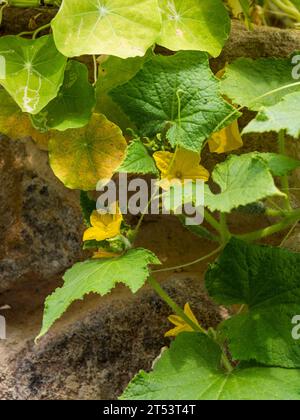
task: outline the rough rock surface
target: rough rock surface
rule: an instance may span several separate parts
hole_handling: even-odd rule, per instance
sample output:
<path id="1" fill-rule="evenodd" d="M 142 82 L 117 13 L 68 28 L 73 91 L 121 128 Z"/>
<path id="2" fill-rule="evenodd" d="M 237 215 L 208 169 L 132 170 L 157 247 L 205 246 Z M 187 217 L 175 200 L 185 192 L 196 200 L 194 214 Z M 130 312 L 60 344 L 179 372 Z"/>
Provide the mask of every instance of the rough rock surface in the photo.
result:
<path id="1" fill-rule="evenodd" d="M 13 351 L 12 342 L 3 345 L 2 352 L 6 350 L 5 365 L 0 370 L 0 399 L 115 399 L 120 395 L 131 378 L 141 369 L 150 369 L 153 361 L 160 352 L 161 348 L 169 343 L 169 339 L 164 339 L 164 334 L 171 326 L 167 320 L 170 310 L 151 290 L 144 290 L 133 298 L 125 295 L 101 305 L 94 309 L 78 320 L 78 314 L 73 314 L 71 325 L 65 325 L 52 333 L 37 346 L 33 344 L 33 337 L 28 337 L 23 344 Z M 220 310 L 208 300 L 199 283 L 199 277 L 194 278 L 186 275 L 172 278 L 164 284 L 166 288 L 182 306 L 187 300 L 204 326 L 216 326 L 221 320 Z"/>
<path id="2" fill-rule="evenodd" d="M 29 277 L 34 278 L 38 282 L 54 276 L 67 268 L 82 256 L 80 244 L 83 229 L 77 194 L 68 190 L 57 180 L 47 162 L 47 155 L 41 151 L 28 139 L 21 141 L 12 141 L 0 135 L 0 292 Z"/>

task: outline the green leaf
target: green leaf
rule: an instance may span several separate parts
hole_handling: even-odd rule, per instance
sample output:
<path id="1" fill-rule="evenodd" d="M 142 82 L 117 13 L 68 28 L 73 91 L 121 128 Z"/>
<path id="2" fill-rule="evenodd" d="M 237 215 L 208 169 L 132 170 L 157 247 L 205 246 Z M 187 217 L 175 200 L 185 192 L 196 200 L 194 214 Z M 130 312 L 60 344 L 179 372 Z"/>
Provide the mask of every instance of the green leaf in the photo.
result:
<path id="1" fill-rule="evenodd" d="M 179 400 L 300 400 L 300 395 L 299 383 L 300 379 L 300 371 L 275 368 L 253 367 L 236 369 L 230 374 L 223 372 L 220 368 L 221 353 L 219 347 L 206 336 L 195 333 L 182 333 L 176 339 L 169 350 L 165 351 L 155 366 L 153 372 L 149 373 L 142 371 L 134 378 L 120 399 L 127 400 L 156 400 L 160 401 Z"/>
<path id="2" fill-rule="evenodd" d="M 64 81 L 57 97 L 53 100 L 41 111 L 38 114 L 31 117 L 34 125 L 38 129 L 42 131 L 47 131 L 53 129 L 63 131 L 70 128 L 80 128 L 86 125 L 90 120 L 95 103 L 95 91 L 93 87 L 89 82 L 88 77 L 88 71 L 87 66 L 76 61 L 69 61 L 65 72 Z"/>
<path id="3" fill-rule="evenodd" d="M 151 137 L 166 130 L 168 138 L 173 146 L 180 145 L 188 150 L 199 151 L 205 141 L 214 132 L 217 127 L 221 129 L 223 120 L 233 113 L 227 121 L 227 125 L 237 117 L 234 108 L 223 99 L 219 92 L 219 82 L 211 72 L 207 54 L 199 52 L 180 52 L 173 56 L 158 56 L 147 62 L 139 73 L 127 83 L 112 90 L 111 95 L 114 101 L 120 105 L 123 110 L 137 126 L 141 135 Z"/>
<path id="4" fill-rule="evenodd" d="M 265 161 L 269 168 L 271 172 L 274 176 L 283 176 L 288 174 L 296 169 L 300 167 L 300 161 L 289 157 L 288 156 L 274 153 L 260 153 L 254 152 L 254 156 L 255 154 L 260 157 Z"/>
<path id="5" fill-rule="evenodd" d="M 154 160 L 149 154 L 146 148 L 143 144 L 141 140 L 133 140 L 127 148 L 127 153 L 125 159 L 121 165 L 116 171 L 122 173 L 141 174 L 152 174 L 157 175 L 158 173 Z"/>
<path id="6" fill-rule="evenodd" d="M 112 55 L 123 58 L 140 56 L 144 56 L 146 52 L 155 42 L 158 34 L 161 28 L 161 17 L 159 12 L 157 0 L 107 0 L 103 1 L 95 0 L 84 1 L 80 0 L 64 0 L 58 13 L 52 22 L 52 26 L 55 42 L 59 50 L 68 57 L 80 56 L 85 54 L 98 55 L 103 54 Z"/>
<path id="7" fill-rule="evenodd" d="M 141 248 L 129 250 L 126 254 L 116 258 L 106 259 L 95 259 L 75 264 L 64 276 L 64 285 L 47 298 L 45 304 L 45 309 L 42 329 L 37 339 L 45 335 L 55 321 L 60 318 L 74 300 L 82 299 L 86 295 L 92 293 L 97 293 L 103 296 L 109 293 L 118 283 L 124 283 L 134 294 L 143 286 L 150 273 L 148 265 L 153 264 L 160 264 L 158 258 L 151 252 Z"/>
<path id="8" fill-rule="evenodd" d="M 281 101 L 283 97 L 296 91 L 300 91 L 300 86 L 289 86 L 295 85 L 296 81 L 293 77 L 293 65 L 291 59 L 262 58 L 257 60 L 253 60 L 248 58 L 239 58 L 227 67 L 225 75 L 221 83 L 223 93 L 236 104 L 247 107 L 252 110 L 259 111 L 262 106 L 268 107 L 276 104 Z"/>
<path id="9" fill-rule="evenodd" d="M 241 156 L 233 155 L 229 157 L 226 161 L 216 166 L 212 174 L 212 179 L 220 187 L 221 191 L 219 194 L 214 194 L 206 184 L 205 186 L 205 205 L 212 211 L 219 211 L 227 213 L 236 208 L 247 205 L 271 196 L 284 196 L 275 185 L 274 180 L 266 162 L 258 155 L 250 153 Z"/>
<path id="10" fill-rule="evenodd" d="M 55 174 L 68 188 L 84 190 L 84 191 L 95 190 L 98 181 L 111 178 L 123 159 L 127 144 L 119 127 L 107 120 L 105 116 L 98 114 L 94 114 L 88 125 L 79 129 L 70 129 L 63 132 L 56 131 L 51 134 L 51 138 L 49 144 L 49 150 L 50 164 Z"/>
<path id="11" fill-rule="evenodd" d="M 161 9 L 163 20 L 163 24 L 161 33 L 157 41 L 157 43 L 173 51 L 186 50 L 195 50 L 206 51 L 216 58 L 219 55 L 230 33 L 230 21 L 229 16 L 221 0 L 191 0 L 159 0 L 159 4 Z"/>
<path id="12" fill-rule="evenodd" d="M 87 192 L 81 190 L 80 195 L 80 204 L 84 220 L 85 223 L 87 227 L 91 227 L 90 218 L 92 213 L 96 208 L 96 201 L 90 198 Z"/>
<path id="13" fill-rule="evenodd" d="M 187 225 L 186 222 L 186 217 L 183 215 L 178 215 L 177 217 L 184 226 L 187 229 L 196 236 L 207 239 L 214 242 L 219 242 L 219 238 L 215 235 L 213 234 L 207 229 L 203 226 L 199 225 Z"/>
<path id="14" fill-rule="evenodd" d="M 6 71 L 6 75 L 5 79 L 0 79 L 0 84 L 6 89 L 23 111 L 32 114 L 36 114 L 40 111 L 53 99 L 57 96 L 59 89 L 63 82 L 65 68 L 67 60 L 64 56 L 57 51 L 52 36 L 45 36 L 34 40 L 30 40 L 15 36 L 5 36 L 0 38 L 0 55 L 5 58 Z"/>
<path id="15" fill-rule="evenodd" d="M 211 296 L 219 303 L 224 305 L 239 304 L 248 304 L 248 313 L 234 316 L 221 325 L 221 331 L 226 336 L 232 356 L 238 360 L 250 361 L 254 360 L 265 365 L 289 368 L 300 367 L 300 343 L 292 338 L 292 318 L 299 313 L 300 291 L 300 254 L 291 252 L 283 249 L 264 246 L 252 245 L 236 239 L 232 239 L 223 252 L 219 259 L 206 274 L 206 286 Z"/>
<path id="16" fill-rule="evenodd" d="M 99 68 L 99 74 L 96 86 L 96 96 L 97 100 L 96 107 L 96 111 L 107 116 L 108 119 L 116 124 L 125 132 L 127 128 L 135 129 L 134 124 L 129 119 L 119 105 L 113 101 L 113 100 L 109 95 L 110 90 L 127 82 L 135 76 L 141 69 L 145 61 L 149 60 L 153 54 L 152 50 L 143 57 L 139 57 L 123 59 L 112 56 L 107 56 L 101 57 Z"/>
<path id="17" fill-rule="evenodd" d="M 295 138 L 300 138 L 300 109 L 299 105 L 300 101 L 300 92 L 295 92 L 284 97 L 281 101 L 274 105 L 267 108 L 262 109 L 254 119 L 244 128 L 243 134 L 257 132 L 261 133 L 273 131 L 278 132 L 282 130 L 286 130 L 286 133 Z"/>

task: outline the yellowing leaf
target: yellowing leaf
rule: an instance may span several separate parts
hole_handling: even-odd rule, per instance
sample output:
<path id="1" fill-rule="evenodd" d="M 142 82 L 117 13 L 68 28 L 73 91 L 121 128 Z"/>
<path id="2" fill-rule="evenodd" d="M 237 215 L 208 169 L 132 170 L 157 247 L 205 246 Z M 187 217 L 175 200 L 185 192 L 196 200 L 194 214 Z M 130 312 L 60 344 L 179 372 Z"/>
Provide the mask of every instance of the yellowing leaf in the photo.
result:
<path id="1" fill-rule="evenodd" d="M 171 323 L 175 325 L 175 328 L 172 329 L 165 334 L 165 337 L 175 337 L 179 334 L 183 332 L 192 332 L 194 331 L 191 326 L 187 324 L 185 320 L 183 320 L 180 316 L 174 315 L 172 315 L 168 318 Z M 186 304 L 184 308 L 184 312 L 188 317 L 194 324 L 200 326 L 200 325 L 197 319 L 191 309 L 189 303 L 186 303 Z"/>
<path id="2" fill-rule="evenodd" d="M 210 152 L 219 154 L 229 152 L 238 149 L 243 146 L 243 141 L 240 133 L 238 123 L 236 119 L 232 124 L 218 132 L 212 135 L 209 141 L 209 146 Z"/>
<path id="3" fill-rule="evenodd" d="M 51 167 L 56 175 L 68 188 L 75 189 L 80 189 L 86 191 L 95 189 L 99 180 L 110 179 L 115 171 L 120 165 L 124 158 L 126 147 L 126 141 L 119 127 L 107 120 L 106 117 L 100 114 L 94 114 L 89 124 L 81 129 L 70 129 L 63 132 L 56 132 L 51 135 L 49 146 Z"/>
<path id="4" fill-rule="evenodd" d="M 204 167 L 200 165 L 200 157 L 198 153 L 188 150 L 179 148 L 175 153 L 165 152 L 164 151 L 156 152 L 153 156 L 155 160 L 157 166 L 161 173 L 161 178 L 170 181 L 179 180 L 182 182 L 186 180 L 194 180 L 201 179 L 205 181 L 209 180 L 209 173 Z"/>
<path id="5" fill-rule="evenodd" d="M 42 133 L 37 130 L 33 127 L 28 114 L 22 112 L 18 106 L 10 96 L 5 90 L 1 89 L 0 92 L 0 132 L 5 135 L 12 139 L 16 140 L 29 137 L 33 139 L 42 150 L 47 150 L 48 148 L 49 133 Z"/>

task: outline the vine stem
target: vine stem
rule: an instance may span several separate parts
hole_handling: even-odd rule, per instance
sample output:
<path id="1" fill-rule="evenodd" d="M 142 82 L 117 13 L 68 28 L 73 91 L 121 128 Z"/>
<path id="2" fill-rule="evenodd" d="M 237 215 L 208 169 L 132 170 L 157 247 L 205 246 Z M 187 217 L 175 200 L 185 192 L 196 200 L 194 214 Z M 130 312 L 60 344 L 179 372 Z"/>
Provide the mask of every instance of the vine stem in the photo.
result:
<path id="1" fill-rule="evenodd" d="M 32 40 L 33 39 L 34 40 L 36 39 L 38 34 L 42 31 L 47 29 L 51 27 L 51 23 L 47 23 L 49 24 L 46 24 L 40 27 L 33 32 Z"/>
<path id="2" fill-rule="evenodd" d="M 228 228 L 227 222 L 227 218 L 225 213 L 220 213 L 220 219 L 221 235 L 223 244 L 226 244 L 230 238 L 231 236 L 230 232 Z"/>
<path id="3" fill-rule="evenodd" d="M 184 312 L 169 295 L 165 291 L 161 286 L 159 282 L 152 276 L 148 279 L 148 281 L 151 286 L 155 291 L 171 308 L 176 314 L 180 317 L 194 330 L 206 335 L 208 334 L 206 330 L 200 326 L 194 323 Z"/>
<path id="4" fill-rule="evenodd" d="M 181 265 L 168 268 L 161 269 L 157 270 L 153 270 L 153 273 L 160 273 L 165 272 L 178 270 L 184 268 L 191 267 L 189 266 L 195 265 L 204 261 L 210 258 L 215 255 L 220 253 L 224 247 L 223 245 L 216 249 L 212 252 L 198 259 L 188 263 Z"/>
<path id="5" fill-rule="evenodd" d="M 134 235 L 134 241 L 137 236 L 141 227 L 148 210 L 152 202 L 155 198 L 159 198 L 161 197 L 160 193 L 157 197 L 157 189 L 152 196 L 150 198 L 145 209 L 144 209 L 138 222 L 136 228 L 135 226 Z"/>
<path id="6" fill-rule="evenodd" d="M 2 24 L 3 16 L 3 12 L 5 8 L 9 6 L 9 4 L 7 0 L 3 0 L 3 1 L 0 0 L 0 27 Z"/>
<path id="7" fill-rule="evenodd" d="M 93 85 L 95 86 L 98 80 L 98 66 L 97 59 L 96 55 L 93 55 L 93 61 L 94 77 L 94 83 Z"/>
<path id="8" fill-rule="evenodd" d="M 221 233 L 221 227 L 218 221 L 205 209 L 204 213 L 204 217 L 207 222 L 219 233 Z"/>
<path id="9" fill-rule="evenodd" d="M 288 175 L 283 175 L 281 178 L 282 189 L 284 190 L 287 196 L 284 201 L 285 201 L 285 209 L 289 211 L 293 209 L 292 208 L 290 201 L 289 183 L 289 179 Z M 279 133 L 278 137 L 279 153 L 283 155 L 286 155 L 285 138 L 285 131 L 281 130 Z"/>
<path id="10" fill-rule="evenodd" d="M 298 209 L 286 214 L 285 219 L 279 223 L 273 225 L 269 227 L 256 231 L 246 234 L 238 235 L 234 235 L 238 238 L 247 241 L 253 241 L 264 238 L 279 232 L 286 229 L 295 223 L 295 222 L 300 220 L 300 210 Z"/>

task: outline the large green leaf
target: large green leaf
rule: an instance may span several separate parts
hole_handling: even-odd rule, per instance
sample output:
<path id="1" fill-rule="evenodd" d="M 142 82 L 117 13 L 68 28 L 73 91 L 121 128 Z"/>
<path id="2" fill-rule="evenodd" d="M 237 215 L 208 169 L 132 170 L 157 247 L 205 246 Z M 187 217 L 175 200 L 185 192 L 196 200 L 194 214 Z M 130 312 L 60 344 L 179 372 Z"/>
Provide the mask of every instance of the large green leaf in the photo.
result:
<path id="1" fill-rule="evenodd" d="M 222 88 L 222 92 L 236 104 L 247 107 L 253 110 L 259 111 L 262 106 L 272 106 L 281 101 L 283 97 L 296 91 L 300 91 L 300 85 L 295 85 L 296 81 L 293 77 L 293 65 L 291 59 L 286 59 L 264 58 L 254 60 L 247 58 L 239 58 L 227 67 L 225 75 L 221 83 Z"/>
<path id="2" fill-rule="evenodd" d="M 181 333 L 172 344 L 170 350 L 164 352 L 151 373 L 140 372 L 129 385 L 121 398 L 125 400 L 156 400 L 160 401 L 173 400 L 295 400 L 300 400 L 300 371 L 276 368 L 254 367 L 236 369 L 230 374 L 223 372 L 220 368 L 221 353 L 219 347 L 206 336 L 195 333 Z"/>
<path id="3" fill-rule="evenodd" d="M 227 246 L 218 261 L 211 267 L 206 276 L 206 285 L 210 294 L 218 303 L 227 305 L 236 304 L 248 304 L 248 312 L 234 316 L 221 325 L 222 332 L 228 340 L 230 351 L 236 360 L 255 361 L 266 365 L 290 368 L 300 367 L 300 343 L 292 338 L 292 319 L 299 313 L 300 295 L 300 254 L 277 248 L 263 246 L 251 245 L 234 238 Z"/>
<path id="4" fill-rule="evenodd" d="M 96 111 L 106 115 L 108 119 L 116 124 L 124 131 L 128 128 L 135 128 L 132 123 L 121 108 L 109 95 L 110 90 L 127 82 L 135 76 L 141 69 L 146 60 L 149 60 L 153 54 L 152 50 L 143 57 L 139 57 L 123 59 L 112 56 L 102 56 L 99 65 L 99 74 L 96 86 L 96 96 L 97 100 L 96 107 Z"/>
<path id="5" fill-rule="evenodd" d="M 237 118 L 234 108 L 223 99 L 219 92 L 219 82 L 211 72 L 207 54 L 199 52 L 181 52 L 169 57 L 158 56 L 147 62 L 139 73 L 127 83 L 112 90 L 111 97 L 121 106 L 123 110 L 137 126 L 141 134 L 150 137 L 166 130 L 168 138 L 173 146 L 180 145 L 189 150 L 199 151 L 205 141 L 214 132 L 217 127 L 222 128 L 224 119 L 230 115 L 227 124 Z"/>
<path id="6" fill-rule="evenodd" d="M 129 287 L 134 294 L 143 286 L 150 273 L 148 266 L 151 264 L 160 264 L 158 258 L 151 252 L 141 248 L 129 250 L 126 254 L 116 258 L 88 260 L 84 262 L 75 264 L 71 269 L 67 271 L 64 277 L 64 285 L 47 298 L 45 304 L 45 309 L 42 329 L 38 338 L 44 335 L 58 318 L 60 318 L 74 300 L 82 299 L 86 295 L 92 293 L 96 293 L 102 296 L 106 295 L 115 287 L 117 283 L 122 283 Z"/>
<path id="7" fill-rule="evenodd" d="M 70 129 L 63 132 L 56 131 L 51 133 L 51 138 L 49 144 L 49 148 L 50 164 L 55 174 L 68 188 L 86 190 L 95 190 L 98 181 L 111 178 L 113 174 L 123 161 L 127 143 L 119 127 L 107 120 L 106 117 L 100 114 L 94 114 L 88 125 L 82 128 L 76 129 Z"/>
<path id="8" fill-rule="evenodd" d="M 52 129 L 63 131 L 70 128 L 79 128 L 85 126 L 90 120 L 95 103 L 95 91 L 93 87 L 89 82 L 88 77 L 88 71 L 87 66 L 76 61 L 70 61 L 67 66 L 63 84 L 56 98 L 49 103 L 46 107 L 36 115 L 32 116 L 33 125 L 42 131 L 46 131 Z"/>
<path id="9" fill-rule="evenodd" d="M 255 119 L 250 122 L 244 129 L 243 134 L 257 132 L 261 133 L 273 131 L 278 132 L 282 130 L 286 130 L 286 133 L 296 138 L 300 138 L 300 92 L 295 92 L 284 97 L 281 101 L 274 105 L 263 109 L 259 112 Z"/>
<path id="10" fill-rule="evenodd" d="M 291 0 L 291 1 L 298 9 L 300 12 L 300 0 Z"/>
<path id="11" fill-rule="evenodd" d="M 65 68 L 67 59 L 57 51 L 52 36 L 45 36 L 35 40 L 30 40 L 15 36 L 5 36 L 0 38 L 0 55 L 5 58 L 6 72 L 6 77 L 0 80 L 0 84 L 7 90 L 23 111 L 32 114 L 36 114 L 48 104 L 53 99 L 57 96 L 59 89 L 63 82 Z"/>
<path id="12" fill-rule="evenodd" d="M 208 185 L 205 186 L 205 205 L 212 211 L 219 211 L 227 213 L 236 208 L 250 204 L 270 196 L 279 196 L 284 194 L 280 192 L 276 186 L 267 162 L 256 153 L 250 153 L 241 156 L 233 155 L 229 157 L 226 161 L 216 166 L 212 174 L 212 179 L 220 187 L 221 191 L 219 194 L 214 194 L 210 189 Z"/>
<path id="13" fill-rule="evenodd" d="M 78 0 L 63 0 L 60 10 L 52 22 L 52 27 L 57 48 L 65 55 L 69 57 L 80 56 L 86 54 L 92 54 L 96 55 L 105 54 L 112 55 L 123 58 L 140 56 L 144 56 L 149 47 L 154 44 L 161 27 L 161 17 L 159 12 L 157 0 L 107 0 L 103 1 L 99 0 L 90 0 L 86 1 Z"/>
<path id="14" fill-rule="evenodd" d="M 275 176 L 283 176 L 288 174 L 296 169 L 300 167 L 300 161 L 289 157 L 288 156 L 275 153 L 262 153 L 254 152 L 252 156 L 258 156 L 264 160 L 268 166 L 271 172 Z"/>
<path id="15" fill-rule="evenodd" d="M 185 50 L 195 50 L 206 51 L 215 57 L 219 55 L 230 32 L 230 21 L 229 16 L 221 0 L 158 0 L 162 13 L 163 20 L 162 31 L 156 43 L 174 51 Z"/>
<path id="16" fill-rule="evenodd" d="M 153 174 L 157 175 L 158 173 L 154 160 L 149 154 L 147 150 L 142 141 L 137 139 L 132 142 L 127 148 L 126 156 L 123 162 L 117 171 L 121 173 L 142 174 Z"/>

